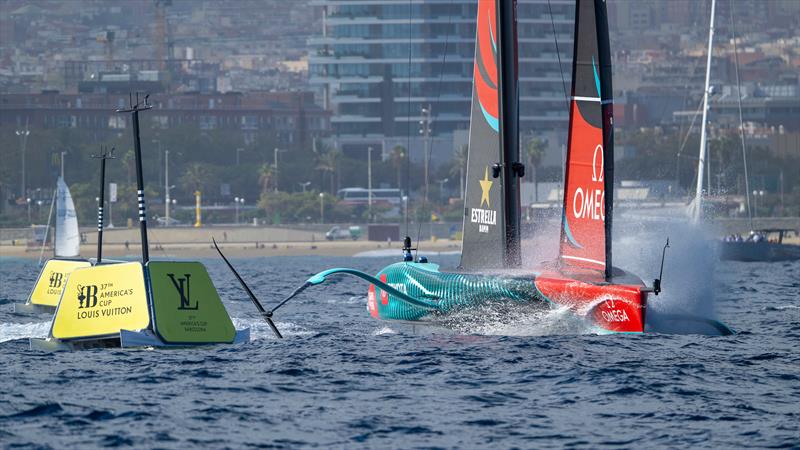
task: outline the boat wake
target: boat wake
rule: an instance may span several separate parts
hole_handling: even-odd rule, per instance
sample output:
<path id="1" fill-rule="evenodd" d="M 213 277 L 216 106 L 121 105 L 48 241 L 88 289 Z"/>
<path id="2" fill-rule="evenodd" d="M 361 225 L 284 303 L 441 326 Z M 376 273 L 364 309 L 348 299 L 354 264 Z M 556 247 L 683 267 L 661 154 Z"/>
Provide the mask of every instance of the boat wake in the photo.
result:
<path id="1" fill-rule="evenodd" d="M 21 339 L 36 338 L 44 338 L 48 335 L 51 323 L 48 321 L 44 322 L 14 323 L 0 323 L 0 343 L 10 341 Z"/>
<path id="2" fill-rule="evenodd" d="M 456 311 L 432 320 L 434 325 L 450 329 L 461 334 L 466 334 L 510 336 L 535 336 L 558 335 L 593 334 L 602 333 L 602 329 L 585 320 L 566 307 L 552 309 L 548 308 L 543 308 L 539 305 L 523 305 L 498 302 L 493 302 L 482 306 Z"/>
<path id="3" fill-rule="evenodd" d="M 669 236 L 671 245 L 666 254 L 662 284 L 663 291 L 657 296 L 650 294 L 648 298 L 646 317 L 650 331 L 710 334 L 719 334 L 713 325 L 718 320 L 715 308 L 715 271 L 718 260 L 717 251 L 712 233 L 705 224 L 691 225 L 684 218 L 666 217 L 652 217 L 645 222 L 639 218 L 622 214 L 615 220 L 615 248 L 614 265 L 639 276 L 649 285 L 657 277 L 661 260 L 661 248 Z M 557 244 L 560 230 L 553 221 L 537 231 L 537 237 L 528 241 L 526 252 L 528 256 L 523 263 L 534 271 L 544 261 L 552 261 L 558 256 Z"/>
<path id="4" fill-rule="evenodd" d="M 774 306 L 770 306 L 762 308 L 763 310 L 768 311 L 780 311 L 789 310 L 800 309 L 800 306 L 794 305 L 778 305 Z"/>
<path id="5" fill-rule="evenodd" d="M 0 323 L 0 343 L 21 339 L 38 338 L 46 338 L 49 332 L 51 322 L 45 322 L 15 323 Z M 250 327 L 251 333 L 251 340 L 272 340 L 276 338 L 266 323 L 259 319 L 247 318 L 233 318 L 234 326 L 238 329 Z M 275 322 L 285 337 L 296 337 L 309 336 L 315 333 L 297 324 L 289 322 Z"/>
<path id="6" fill-rule="evenodd" d="M 250 335 L 251 341 L 262 340 L 278 340 L 266 322 L 259 318 L 247 318 L 232 318 L 234 325 L 236 329 L 250 328 Z M 290 322 L 282 322 L 276 321 L 276 326 L 281 332 L 284 338 L 312 336 L 314 332 L 305 328 L 300 325 Z"/>
<path id="7" fill-rule="evenodd" d="M 387 326 L 384 326 L 384 327 L 374 330 L 372 333 L 373 336 L 387 335 L 392 334 L 397 334 L 397 331 Z"/>
<path id="8" fill-rule="evenodd" d="M 715 305 L 717 288 L 715 276 L 718 257 L 714 239 L 709 229 L 702 224 L 695 225 L 665 221 L 634 224 L 626 223 L 621 226 L 624 231 L 616 246 L 619 256 L 616 263 L 640 275 L 648 282 L 657 276 L 660 262 L 660 253 L 655 250 L 670 236 L 670 245 L 665 260 L 661 294 L 648 296 L 647 319 L 649 328 L 654 332 L 713 334 L 718 320 Z"/>

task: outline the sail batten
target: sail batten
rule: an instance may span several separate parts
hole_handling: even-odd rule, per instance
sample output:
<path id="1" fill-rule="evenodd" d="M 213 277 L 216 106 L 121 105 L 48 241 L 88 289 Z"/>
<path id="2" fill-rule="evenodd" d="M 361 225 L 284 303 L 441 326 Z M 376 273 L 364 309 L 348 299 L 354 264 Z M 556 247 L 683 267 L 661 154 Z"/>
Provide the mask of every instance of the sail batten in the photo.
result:
<path id="1" fill-rule="evenodd" d="M 68 187 L 60 176 L 57 181 L 56 208 L 55 256 L 65 258 L 78 257 L 80 253 L 80 235 L 75 207 Z"/>
<path id="2" fill-rule="evenodd" d="M 576 11 L 573 66 L 564 196 L 560 249 L 560 260 L 563 265 L 603 271 L 608 279 L 611 271 L 611 228 L 613 197 L 613 106 L 608 28 L 605 2 L 601 0 L 578 0 Z"/>

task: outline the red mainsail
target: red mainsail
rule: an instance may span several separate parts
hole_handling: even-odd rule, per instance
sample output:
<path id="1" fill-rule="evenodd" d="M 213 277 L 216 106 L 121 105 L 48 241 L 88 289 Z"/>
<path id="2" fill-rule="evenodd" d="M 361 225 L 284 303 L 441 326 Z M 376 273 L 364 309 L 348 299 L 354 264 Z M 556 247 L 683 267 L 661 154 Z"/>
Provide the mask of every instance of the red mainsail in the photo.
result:
<path id="1" fill-rule="evenodd" d="M 577 5 L 570 113 L 560 251 L 560 260 L 562 264 L 575 267 L 600 270 L 610 277 L 611 253 L 610 248 L 611 211 L 613 188 L 613 139 L 611 133 L 612 116 L 610 62 L 608 47 L 605 3 L 600 0 L 578 0 Z"/>

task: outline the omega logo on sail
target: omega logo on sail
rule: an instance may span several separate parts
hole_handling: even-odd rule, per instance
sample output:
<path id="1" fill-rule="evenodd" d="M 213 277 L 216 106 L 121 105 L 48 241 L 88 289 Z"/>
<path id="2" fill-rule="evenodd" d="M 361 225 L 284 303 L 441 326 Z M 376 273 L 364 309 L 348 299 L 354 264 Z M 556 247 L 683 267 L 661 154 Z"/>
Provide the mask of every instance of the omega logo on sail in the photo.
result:
<path id="1" fill-rule="evenodd" d="M 599 188 L 578 187 L 575 191 L 573 197 L 573 216 L 580 219 L 585 218 L 603 221 L 605 220 L 604 210 L 605 200 L 605 193 L 602 186 Z M 598 144 L 594 150 L 592 161 L 592 182 L 599 183 L 603 183 L 604 179 L 604 154 L 602 145 Z"/>

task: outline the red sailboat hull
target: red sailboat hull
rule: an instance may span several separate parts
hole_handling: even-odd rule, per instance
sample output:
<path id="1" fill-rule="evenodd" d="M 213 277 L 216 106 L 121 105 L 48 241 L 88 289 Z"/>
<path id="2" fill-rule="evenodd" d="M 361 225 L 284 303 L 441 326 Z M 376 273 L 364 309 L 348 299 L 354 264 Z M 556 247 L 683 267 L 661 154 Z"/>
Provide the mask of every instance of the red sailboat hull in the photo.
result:
<path id="1" fill-rule="evenodd" d="M 648 290 L 644 285 L 607 283 L 602 281 L 593 282 L 577 277 L 571 277 L 559 272 L 544 272 L 534 279 L 534 283 L 538 291 L 552 303 L 570 308 L 576 314 L 587 317 L 600 327 L 606 330 L 616 332 L 644 332 L 647 295 Z"/>
<path id="2" fill-rule="evenodd" d="M 395 294 L 390 293 L 372 283 L 368 292 L 368 311 L 375 319 L 412 321 L 422 319 L 431 315 L 445 315 L 464 308 L 479 308 L 496 301 L 511 304 L 539 304 L 545 308 L 566 308 L 576 315 L 609 332 L 644 332 L 645 314 L 648 289 L 637 278 L 621 273 L 617 277 L 622 283 L 607 283 L 595 271 L 564 268 L 557 270 L 548 269 L 537 273 L 525 273 L 520 271 L 491 273 L 472 273 L 439 271 L 437 264 L 427 263 L 402 262 L 389 265 L 376 275 L 376 279 L 403 294 L 430 304 L 433 308 L 422 308 Z"/>

